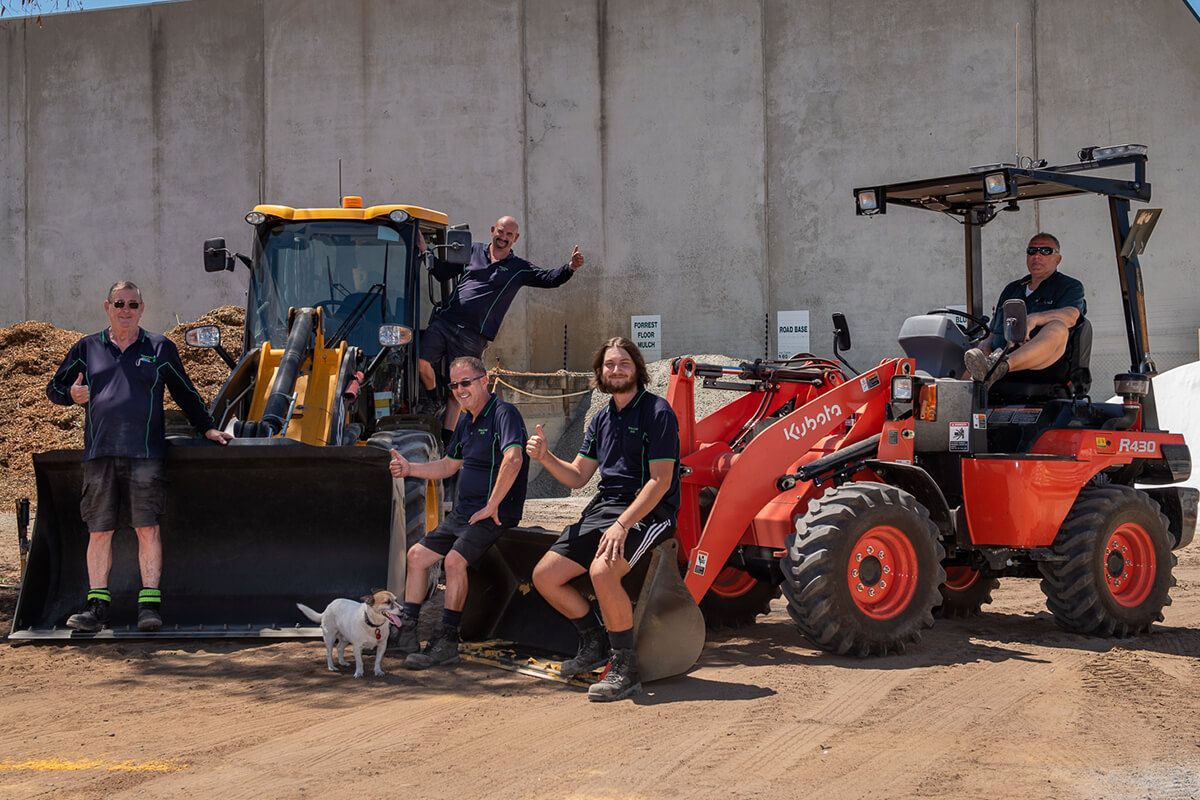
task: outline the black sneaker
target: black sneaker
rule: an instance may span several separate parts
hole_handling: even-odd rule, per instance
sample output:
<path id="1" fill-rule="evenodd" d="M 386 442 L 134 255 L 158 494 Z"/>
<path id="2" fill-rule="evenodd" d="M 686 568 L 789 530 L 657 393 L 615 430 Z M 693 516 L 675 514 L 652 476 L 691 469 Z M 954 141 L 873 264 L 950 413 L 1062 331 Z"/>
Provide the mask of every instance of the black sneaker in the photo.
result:
<path id="1" fill-rule="evenodd" d="M 68 627 L 82 632 L 93 633 L 100 631 L 107 620 L 109 611 L 109 602 L 96 598 L 92 598 L 87 601 L 87 605 L 84 610 L 71 616 L 66 623 Z"/>
<path id="2" fill-rule="evenodd" d="M 405 665 L 406 669 L 421 670 L 435 666 L 449 665 L 459 661 L 458 646 L 458 629 L 444 628 L 439 625 L 433 629 L 432 638 L 420 652 L 412 653 L 406 658 Z"/>
<path id="3" fill-rule="evenodd" d="M 636 652 L 631 649 L 612 650 L 608 668 L 600 681 L 591 685 L 587 694 L 589 701 L 606 702 L 621 700 L 640 693 L 642 689 L 639 676 Z"/>
<path id="4" fill-rule="evenodd" d="M 144 632 L 150 632 L 159 630 L 162 626 L 162 619 L 157 606 L 159 604 L 143 603 L 139 605 L 137 621 L 138 630 Z"/>
<path id="5" fill-rule="evenodd" d="M 559 673 L 564 677 L 569 677 L 594 671 L 605 665 L 609 658 L 609 648 L 605 631 L 601 626 L 580 633 L 580 639 L 578 651 L 575 657 L 562 662 Z"/>
<path id="6" fill-rule="evenodd" d="M 989 388 L 1008 373 L 1009 367 L 1007 359 L 1002 351 L 998 350 L 985 355 L 979 348 L 971 348 L 964 355 L 964 364 L 968 373 L 973 380 L 984 383 Z"/>

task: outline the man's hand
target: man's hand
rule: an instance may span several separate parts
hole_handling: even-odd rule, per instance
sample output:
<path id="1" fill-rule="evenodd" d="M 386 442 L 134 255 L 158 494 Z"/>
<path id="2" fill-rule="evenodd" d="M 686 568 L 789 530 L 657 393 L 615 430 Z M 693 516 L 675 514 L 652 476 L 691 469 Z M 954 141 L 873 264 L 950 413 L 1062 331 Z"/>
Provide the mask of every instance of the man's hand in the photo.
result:
<path id="1" fill-rule="evenodd" d="M 408 476 L 411 472 L 411 465 L 396 449 L 391 449 L 391 460 L 389 464 L 389 469 L 393 478 L 403 478 Z"/>
<path id="2" fill-rule="evenodd" d="M 234 437 L 230 434 L 215 428 L 212 428 L 204 432 L 204 437 L 219 444 L 224 445 Z"/>
<path id="3" fill-rule="evenodd" d="M 476 512 L 469 518 L 469 524 L 474 524 L 484 519 L 491 518 L 497 525 L 501 524 L 498 514 L 498 506 L 494 506 L 490 503 Z"/>
<path id="4" fill-rule="evenodd" d="M 569 260 L 569 266 L 572 271 L 576 271 L 584 265 L 584 257 L 580 252 L 578 247 L 576 244 Z"/>
<path id="5" fill-rule="evenodd" d="M 595 558 L 603 558 L 608 562 L 614 562 L 623 559 L 624 547 L 624 542 L 628 532 L 619 521 L 615 522 L 607 529 L 601 538 Z"/>
<path id="6" fill-rule="evenodd" d="M 526 452 L 529 457 L 537 461 L 541 462 L 548 452 L 541 424 L 535 426 L 536 434 L 530 437 L 526 445 Z"/>
<path id="7" fill-rule="evenodd" d="M 90 389 L 87 385 L 83 384 L 83 375 L 80 373 L 73 384 L 69 388 L 69 394 L 74 402 L 81 405 L 86 405 L 90 399 Z"/>

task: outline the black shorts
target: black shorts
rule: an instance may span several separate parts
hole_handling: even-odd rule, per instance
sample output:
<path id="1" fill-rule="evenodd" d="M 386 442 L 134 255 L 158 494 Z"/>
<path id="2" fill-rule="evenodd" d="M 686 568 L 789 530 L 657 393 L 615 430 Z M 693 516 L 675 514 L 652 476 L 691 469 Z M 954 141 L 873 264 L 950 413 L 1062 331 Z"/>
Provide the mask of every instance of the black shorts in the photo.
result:
<path id="1" fill-rule="evenodd" d="M 450 363 L 461 357 L 471 357 L 480 358 L 489 343 L 488 339 L 479 333 L 435 317 L 421 335 L 419 350 L 419 358 L 433 364 L 437 363 L 444 355 Z"/>
<path id="2" fill-rule="evenodd" d="M 623 500 L 606 500 L 597 495 L 585 508 L 581 519 L 566 529 L 549 549 L 587 568 L 594 560 L 603 534 L 631 503 Z M 673 536 L 675 529 L 675 519 L 673 510 L 660 505 L 629 529 L 624 545 L 624 557 L 631 567 L 655 546 Z"/>
<path id="3" fill-rule="evenodd" d="M 452 510 L 436 529 L 426 534 L 418 543 L 426 548 L 444 557 L 452 550 L 457 551 L 467 562 L 469 566 L 476 567 L 486 551 L 496 542 L 507 525 L 497 525 L 493 519 L 487 518 L 473 524 L 468 523 L 469 515 L 464 515 Z"/>
<path id="4" fill-rule="evenodd" d="M 136 527 L 154 527 L 165 510 L 166 487 L 165 462 L 161 459 L 111 457 L 101 457 L 83 461 L 83 488 L 79 511 L 90 532 L 112 531 L 121 525 Z"/>

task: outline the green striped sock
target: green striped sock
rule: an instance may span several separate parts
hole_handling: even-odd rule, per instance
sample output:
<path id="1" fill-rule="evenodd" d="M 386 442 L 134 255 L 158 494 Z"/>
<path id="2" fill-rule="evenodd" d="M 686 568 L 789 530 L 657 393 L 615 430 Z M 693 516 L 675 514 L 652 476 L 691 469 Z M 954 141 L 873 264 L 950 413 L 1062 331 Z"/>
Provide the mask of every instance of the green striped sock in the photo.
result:
<path id="1" fill-rule="evenodd" d="M 111 603 L 111 594 L 107 588 L 93 588 L 95 589 L 90 589 L 87 595 L 87 600 L 97 599 L 107 603 Z"/>
<path id="2" fill-rule="evenodd" d="M 160 604 L 162 598 L 160 589 L 156 588 L 142 588 L 139 593 L 138 600 L 138 604 Z"/>

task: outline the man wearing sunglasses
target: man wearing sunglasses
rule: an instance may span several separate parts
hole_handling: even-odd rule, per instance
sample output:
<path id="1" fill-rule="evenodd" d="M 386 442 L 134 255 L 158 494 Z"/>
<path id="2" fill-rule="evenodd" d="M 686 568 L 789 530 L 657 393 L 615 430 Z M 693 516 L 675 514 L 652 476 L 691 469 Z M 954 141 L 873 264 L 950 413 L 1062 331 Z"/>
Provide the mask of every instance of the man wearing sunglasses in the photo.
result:
<path id="1" fill-rule="evenodd" d="M 1082 282 L 1057 271 L 1062 258 L 1060 244 L 1055 236 L 1042 232 L 1031 238 L 1026 249 L 1027 276 L 1010 283 L 1001 292 L 991 324 L 992 337 L 978 348 L 968 349 L 963 360 L 972 379 L 986 383 L 989 387 L 1008 373 L 1050 367 L 1062 357 L 1066 349 L 1070 330 L 1087 311 Z M 1024 299 L 1028 312 L 1028 339 L 1005 357 L 1002 352 L 1004 344 L 1002 307 L 1008 299 Z"/>
<path id="2" fill-rule="evenodd" d="M 449 388 L 462 409 L 445 457 L 433 462 L 410 462 L 394 449 L 389 466 L 393 478 L 413 477 L 440 481 L 458 472 L 457 502 L 441 524 L 409 549 L 402 623 L 394 650 L 406 655 L 405 668 L 420 669 L 458 662 L 459 626 L 468 591 L 467 567 L 476 565 L 506 527 L 516 525 L 522 517 L 530 459 L 525 455 L 526 429 L 519 410 L 490 392 L 485 368 L 480 358 L 459 357 L 451 364 Z M 417 631 L 421 606 L 427 591 L 430 569 L 444 559 L 446 585 L 441 624 L 435 626 L 426 647 L 421 651 Z"/>
<path id="3" fill-rule="evenodd" d="M 511 249 L 520 236 L 517 222 L 512 216 L 503 216 L 492 226 L 490 243 L 477 242 L 473 245 L 469 263 L 462 270 L 461 277 L 446 307 L 436 314 L 421 336 L 419 358 L 420 379 L 425 389 L 431 393 L 437 385 L 433 364 L 445 356 L 452 360 L 462 356 L 481 358 L 485 348 L 496 337 L 505 314 L 522 286 L 554 288 L 566 283 L 585 261 L 576 245 L 567 263 L 553 270 L 541 269 L 514 254 Z M 446 436 L 453 430 L 458 410 L 453 390 L 447 401 L 443 424 Z M 458 276 L 452 265 L 444 272 L 434 271 L 435 278 L 448 279 Z M 427 401 L 418 408 L 421 413 L 432 413 L 432 401 Z"/>
<path id="4" fill-rule="evenodd" d="M 46 389 L 50 401 L 62 405 L 80 404 L 85 408 L 82 497 L 79 511 L 90 532 L 87 553 L 89 588 L 85 609 L 67 619 L 68 627 L 85 632 L 99 632 L 108 619 L 111 596 L 108 587 L 114 530 L 121 524 L 132 525 L 137 536 L 142 588 L 139 593 L 137 625 L 142 632 L 160 629 L 162 549 L 158 519 L 165 509 L 165 457 L 164 388 L 169 388 L 173 397 L 197 431 L 216 443 L 225 444 L 232 436 L 216 429 L 201 397 L 186 374 L 175 345 L 164 335 L 144 331 L 139 325 L 145 306 L 139 288 L 126 280 L 111 286 L 103 306 L 111 324 L 104 331 L 83 338 L 72 347 Z"/>

